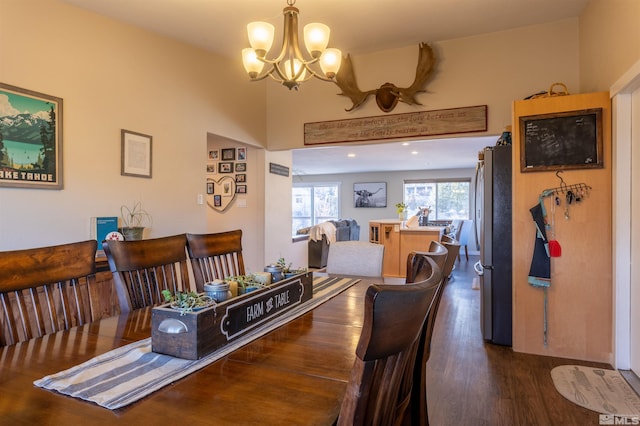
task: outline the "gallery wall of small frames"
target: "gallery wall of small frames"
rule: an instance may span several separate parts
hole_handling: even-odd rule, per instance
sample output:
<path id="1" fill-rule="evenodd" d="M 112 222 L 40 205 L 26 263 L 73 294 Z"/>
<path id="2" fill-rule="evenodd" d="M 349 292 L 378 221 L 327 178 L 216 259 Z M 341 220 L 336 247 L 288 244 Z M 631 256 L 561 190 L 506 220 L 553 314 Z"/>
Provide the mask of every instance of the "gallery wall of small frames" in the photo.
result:
<path id="1" fill-rule="evenodd" d="M 238 147 L 236 148 L 228 148 L 208 150 L 208 156 L 206 166 L 206 171 L 207 177 L 206 182 L 207 204 L 215 210 L 222 212 L 226 210 L 231 204 L 237 194 L 247 194 L 247 147 Z"/>

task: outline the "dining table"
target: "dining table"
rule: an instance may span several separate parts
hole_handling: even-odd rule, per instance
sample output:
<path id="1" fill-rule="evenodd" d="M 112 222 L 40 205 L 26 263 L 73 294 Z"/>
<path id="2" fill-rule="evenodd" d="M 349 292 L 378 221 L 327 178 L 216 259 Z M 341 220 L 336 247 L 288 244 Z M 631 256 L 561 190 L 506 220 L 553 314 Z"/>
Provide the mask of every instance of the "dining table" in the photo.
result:
<path id="1" fill-rule="evenodd" d="M 36 386 L 34 382 L 44 377 L 68 369 L 112 350 L 151 337 L 152 308 L 143 308 L 10 346 L 0 348 L 0 424 L 77 425 L 125 424 L 240 425 L 331 425 L 338 416 L 355 358 L 355 350 L 360 337 L 363 319 L 364 297 L 367 287 L 374 281 L 365 278 L 320 305 L 198 370 L 124 407 L 112 410 L 87 401 Z"/>

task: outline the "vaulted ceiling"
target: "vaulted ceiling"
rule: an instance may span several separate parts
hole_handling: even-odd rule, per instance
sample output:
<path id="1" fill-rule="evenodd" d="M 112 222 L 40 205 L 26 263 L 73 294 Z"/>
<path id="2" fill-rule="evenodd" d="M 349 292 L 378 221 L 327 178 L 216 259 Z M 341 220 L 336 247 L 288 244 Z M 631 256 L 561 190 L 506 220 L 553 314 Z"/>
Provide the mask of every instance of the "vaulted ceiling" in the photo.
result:
<path id="1" fill-rule="evenodd" d="M 439 41 L 579 17 L 590 0 L 298 0 L 296 5 L 300 10 L 300 27 L 312 21 L 326 23 L 332 30 L 330 46 L 339 47 L 344 53 L 359 54 L 411 45 L 424 41 Z M 287 5 L 285 0 L 61 0 L 67 3 L 174 38 L 226 57 L 240 59 L 240 50 L 247 46 L 246 23 L 262 19 L 276 26 L 276 46 L 282 27 L 282 9 Z M 331 172 L 415 169 L 420 154 L 429 151 L 429 161 L 421 160 L 419 168 L 444 168 L 474 167 L 479 149 L 496 141 L 494 137 L 415 141 L 407 147 L 398 143 L 344 147 L 326 147 L 294 151 L 294 173 L 310 174 L 329 173 L 326 164 L 331 164 Z M 406 150 L 418 152 L 406 157 Z M 357 156 L 348 157 L 349 152 Z"/>

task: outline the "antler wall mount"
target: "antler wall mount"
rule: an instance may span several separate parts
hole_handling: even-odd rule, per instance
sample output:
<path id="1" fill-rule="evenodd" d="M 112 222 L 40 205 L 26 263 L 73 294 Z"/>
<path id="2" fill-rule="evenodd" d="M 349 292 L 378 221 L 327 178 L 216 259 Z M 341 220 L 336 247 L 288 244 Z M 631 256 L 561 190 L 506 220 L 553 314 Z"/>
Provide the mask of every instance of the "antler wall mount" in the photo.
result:
<path id="1" fill-rule="evenodd" d="M 346 111 L 351 111 L 357 108 L 365 102 L 369 95 L 375 94 L 376 102 L 379 108 L 384 112 L 389 112 L 393 110 L 399 101 L 411 105 L 415 104 L 422 105 L 415 97 L 417 93 L 425 91 L 424 87 L 432 73 L 436 62 L 435 55 L 431 46 L 425 43 L 420 43 L 418 61 L 414 82 L 408 87 L 404 88 L 400 88 L 391 83 L 385 83 L 377 89 L 364 91 L 364 92 L 359 89 L 356 81 L 354 69 L 350 55 L 343 57 L 341 66 L 337 74 L 335 83 L 343 91 L 339 95 L 346 96 L 350 98 L 353 104 L 351 108 L 346 109 Z"/>

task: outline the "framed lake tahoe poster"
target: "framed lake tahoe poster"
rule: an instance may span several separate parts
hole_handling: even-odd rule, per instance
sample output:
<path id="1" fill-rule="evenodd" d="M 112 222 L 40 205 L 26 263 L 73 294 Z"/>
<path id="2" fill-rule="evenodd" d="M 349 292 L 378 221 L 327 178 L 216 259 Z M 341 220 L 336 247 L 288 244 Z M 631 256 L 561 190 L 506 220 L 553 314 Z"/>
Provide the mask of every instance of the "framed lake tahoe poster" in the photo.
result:
<path id="1" fill-rule="evenodd" d="M 62 134 L 63 102 L 60 98 L 0 83 L 0 186 L 5 187 L 37 188 L 42 189 L 63 189 L 62 156 Z"/>

